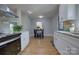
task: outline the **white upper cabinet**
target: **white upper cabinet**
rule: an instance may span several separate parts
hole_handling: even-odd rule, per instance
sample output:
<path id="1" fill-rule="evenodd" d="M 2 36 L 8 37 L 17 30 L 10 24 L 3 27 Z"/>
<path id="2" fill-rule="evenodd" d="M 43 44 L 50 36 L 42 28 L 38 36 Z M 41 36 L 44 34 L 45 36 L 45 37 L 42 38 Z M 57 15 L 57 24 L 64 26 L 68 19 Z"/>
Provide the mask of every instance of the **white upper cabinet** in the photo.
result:
<path id="1" fill-rule="evenodd" d="M 59 19 L 60 21 L 64 21 L 67 17 L 67 5 L 63 4 L 59 6 Z"/>
<path id="2" fill-rule="evenodd" d="M 76 18 L 76 5 L 72 4 L 68 4 L 67 7 L 67 19 L 71 20 L 75 20 Z"/>
<path id="3" fill-rule="evenodd" d="M 74 4 L 61 4 L 59 7 L 59 17 L 60 21 L 73 20 L 77 19 L 76 18 L 76 5 Z"/>
<path id="4" fill-rule="evenodd" d="M 76 7 L 76 14 L 77 16 L 76 17 L 78 21 L 79 19 L 79 4 L 77 4 Z"/>

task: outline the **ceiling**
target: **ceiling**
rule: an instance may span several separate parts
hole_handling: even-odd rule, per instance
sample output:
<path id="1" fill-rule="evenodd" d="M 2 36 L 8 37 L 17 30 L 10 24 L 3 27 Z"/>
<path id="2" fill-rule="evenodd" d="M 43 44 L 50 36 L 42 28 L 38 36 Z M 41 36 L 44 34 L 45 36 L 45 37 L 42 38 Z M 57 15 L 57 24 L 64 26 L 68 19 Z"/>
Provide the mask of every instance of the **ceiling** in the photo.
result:
<path id="1" fill-rule="evenodd" d="M 21 9 L 23 13 L 27 14 L 33 19 L 37 19 L 39 15 L 40 16 L 43 16 L 47 18 L 52 19 L 54 15 L 58 12 L 58 6 L 60 5 L 54 4 L 9 4 L 11 5 L 7 5 L 12 9 L 14 10 L 17 9 Z M 27 11 L 28 10 L 32 12 L 32 14 L 28 14 Z"/>

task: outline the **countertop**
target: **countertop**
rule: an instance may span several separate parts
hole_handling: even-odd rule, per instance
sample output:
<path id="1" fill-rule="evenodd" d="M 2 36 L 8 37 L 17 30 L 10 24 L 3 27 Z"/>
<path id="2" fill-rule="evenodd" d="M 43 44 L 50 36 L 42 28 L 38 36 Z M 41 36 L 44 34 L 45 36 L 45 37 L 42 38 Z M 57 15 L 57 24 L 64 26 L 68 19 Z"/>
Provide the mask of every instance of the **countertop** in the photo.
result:
<path id="1" fill-rule="evenodd" d="M 19 34 L 21 33 L 2 33 L 4 34 L 0 34 L 0 38 L 12 35 Z"/>
<path id="2" fill-rule="evenodd" d="M 57 31 L 57 32 L 68 35 L 79 39 L 79 33 L 77 32 L 73 32 L 61 31 Z"/>

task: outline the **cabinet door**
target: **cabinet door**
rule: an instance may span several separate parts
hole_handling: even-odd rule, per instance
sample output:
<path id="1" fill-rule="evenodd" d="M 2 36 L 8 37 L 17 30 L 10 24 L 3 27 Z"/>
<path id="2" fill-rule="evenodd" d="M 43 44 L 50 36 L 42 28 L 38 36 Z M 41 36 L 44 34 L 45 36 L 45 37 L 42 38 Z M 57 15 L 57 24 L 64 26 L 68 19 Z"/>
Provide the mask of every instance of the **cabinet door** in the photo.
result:
<path id="1" fill-rule="evenodd" d="M 62 39 L 58 39 L 60 40 L 56 40 L 55 43 L 55 44 L 57 48 L 60 53 L 60 54 L 69 55 L 70 53 L 70 47 L 69 47 L 67 42 Z"/>
<path id="2" fill-rule="evenodd" d="M 75 4 L 68 4 L 67 7 L 67 12 L 68 10 L 67 15 L 67 19 L 75 20 L 76 18 L 76 8 Z"/>
<path id="3" fill-rule="evenodd" d="M 76 5 L 74 4 L 61 4 L 59 7 L 59 17 L 60 21 L 73 20 L 77 19 L 76 18 Z"/>
<path id="4" fill-rule="evenodd" d="M 61 4 L 59 7 L 59 20 L 61 21 L 65 21 L 67 17 L 67 5 L 65 4 Z"/>
<path id="5" fill-rule="evenodd" d="M 73 44 L 70 44 L 68 45 L 70 49 L 70 54 L 73 55 L 79 55 L 79 48 L 74 46 Z"/>
<path id="6" fill-rule="evenodd" d="M 21 36 L 21 52 L 26 46 L 27 48 L 27 46 L 29 42 L 29 32 L 23 32 Z"/>
<path id="7" fill-rule="evenodd" d="M 79 42 L 79 39 L 73 37 L 63 34 L 59 33 L 55 33 L 55 37 L 54 35 L 55 39 L 54 37 L 54 43 L 57 49 L 60 53 L 60 54 L 69 55 L 79 55 L 79 44 L 78 46 Z"/>
<path id="8" fill-rule="evenodd" d="M 25 33 L 22 33 L 21 38 L 21 50 L 23 50 L 26 46 L 26 42 Z"/>
<path id="9" fill-rule="evenodd" d="M 65 41 L 63 36 L 61 34 L 57 33 L 55 33 L 54 38 L 55 36 L 54 41 L 55 47 L 56 47 L 60 54 L 62 54 L 66 55 L 70 54 L 70 47 L 67 45 L 69 45 L 68 42 Z"/>

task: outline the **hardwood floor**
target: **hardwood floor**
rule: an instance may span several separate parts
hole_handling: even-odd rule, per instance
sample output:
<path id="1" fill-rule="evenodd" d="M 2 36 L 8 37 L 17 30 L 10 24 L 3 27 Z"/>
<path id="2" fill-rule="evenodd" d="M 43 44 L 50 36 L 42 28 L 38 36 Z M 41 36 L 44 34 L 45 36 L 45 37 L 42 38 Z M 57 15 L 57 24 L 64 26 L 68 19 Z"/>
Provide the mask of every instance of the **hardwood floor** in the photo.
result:
<path id="1" fill-rule="evenodd" d="M 52 46 L 51 41 L 52 39 L 53 41 L 52 37 L 45 37 L 44 39 L 40 39 L 39 37 L 39 39 L 31 38 L 31 40 L 27 48 L 26 47 L 24 51 L 19 54 L 21 55 L 59 55 L 58 51 L 53 47 L 55 46 Z"/>

